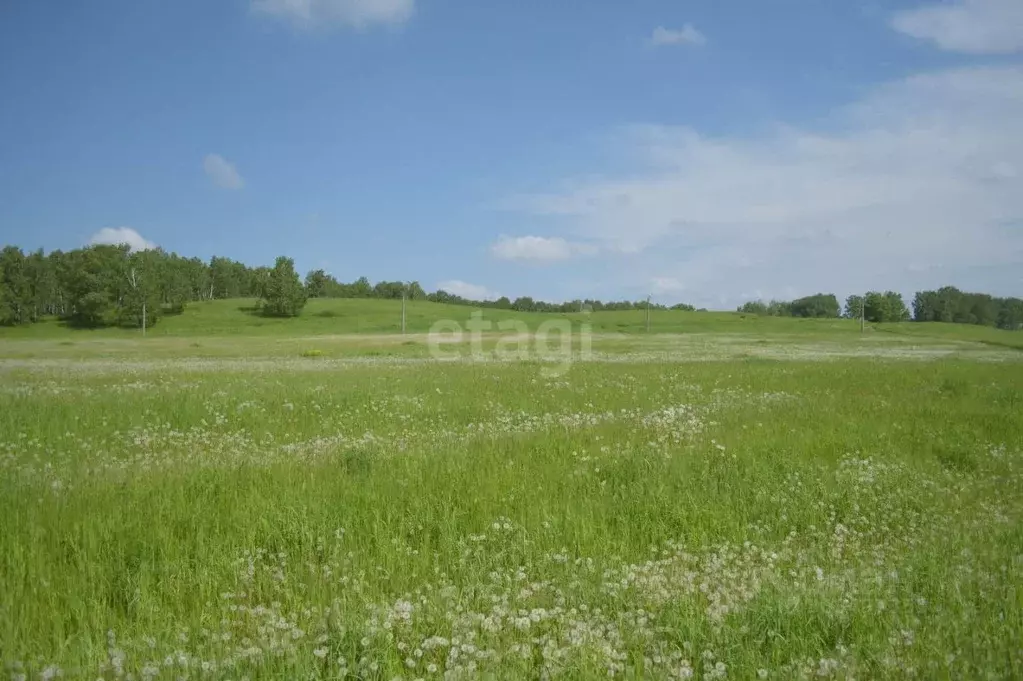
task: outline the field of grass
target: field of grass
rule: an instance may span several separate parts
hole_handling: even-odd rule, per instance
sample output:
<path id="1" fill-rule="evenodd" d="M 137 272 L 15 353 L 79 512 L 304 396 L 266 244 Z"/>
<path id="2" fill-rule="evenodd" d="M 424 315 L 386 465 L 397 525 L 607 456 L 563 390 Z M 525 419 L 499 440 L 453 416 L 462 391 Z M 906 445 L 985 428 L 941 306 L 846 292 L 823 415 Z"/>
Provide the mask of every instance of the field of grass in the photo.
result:
<path id="1" fill-rule="evenodd" d="M 358 299 L 311 299 L 300 317 L 292 319 L 266 318 L 254 313 L 255 299 L 232 299 L 189 303 L 182 314 L 166 316 L 148 331 L 152 337 L 236 336 L 303 336 L 365 333 L 388 334 L 400 332 L 401 327 L 401 301 Z M 753 333 L 845 333 L 858 330 L 858 323 L 850 320 L 810 320 L 756 316 L 725 312 L 689 312 L 660 310 L 651 312 L 650 331 L 655 333 L 708 332 Z M 534 329 L 544 322 L 554 319 L 566 319 L 578 324 L 589 323 L 594 332 L 646 332 L 646 312 L 637 311 L 560 314 L 546 313 L 522 313 L 511 310 L 482 309 L 482 319 L 496 324 L 502 321 L 518 320 Z M 128 329 L 70 330 L 56 320 L 15 328 L 0 328 L 0 338 L 23 339 L 76 337 L 133 338 L 139 335 L 139 330 Z M 465 325 L 475 308 L 422 301 L 408 301 L 406 311 L 406 330 L 411 333 L 426 333 L 437 320 L 453 320 Z"/>
<path id="2" fill-rule="evenodd" d="M 1012 348 L 1023 350 L 1023 331 L 1009 331 L 988 327 L 973 325 L 937 323 L 933 322 L 919 323 L 906 322 L 897 324 L 879 326 L 877 330 L 898 334 L 941 340 L 947 340 L 979 343 L 991 346 Z"/>
<path id="3" fill-rule="evenodd" d="M 198 333 L 203 307 L 161 321 L 148 339 L 123 331 L 73 332 L 53 325 L 4 333 L 0 345 L 0 662 L 10 679 L 521 679 L 542 678 L 1009 679 L 1023 676 L 1023 356 L 943 329 L 928 334 L 860 332 L 856 323 L 750 319 L 714 313 L 662 313 L 664 326 L 642 335 L 642 313 L 613 313 L 594 328 L 593 353 L 554 373 L 540 361 L 480 361 L 457 348 L 447 362 L 431 357 L 423 333 L 439 311 L 422 307 L 408 337 L 351 334 L 393 331 L 390 308 L 365 301 L 315 301 L 291 332 L 220 303 L 218 324 Z M 360 322 L 316 312 L 351 309 Z M 374 322 L 355 304 L 381 307 Z M 663 333 L 683 321 L 691 334 Z"/>

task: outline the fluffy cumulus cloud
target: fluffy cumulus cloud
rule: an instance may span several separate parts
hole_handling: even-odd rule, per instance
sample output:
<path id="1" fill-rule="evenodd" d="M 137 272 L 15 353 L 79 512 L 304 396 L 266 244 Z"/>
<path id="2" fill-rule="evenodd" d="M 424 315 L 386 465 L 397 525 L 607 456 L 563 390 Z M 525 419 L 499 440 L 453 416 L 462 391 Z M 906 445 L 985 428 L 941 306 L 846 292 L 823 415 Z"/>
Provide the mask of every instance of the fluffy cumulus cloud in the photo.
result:
<path id="1" fill-rule="evenodd" d="M 442 290 L 457 296 L 470 300 L 482 301 L 487 300 L 496 300 L 500 295 L 484 286 L 470 283 L 459 280 L 448 280 L 437 283 L 437 290 Z"/>
<path id="2" fill-rule="evenodd" d="M 593 247 L 584 244 L 571 242 L 559 237 L 524 236 L 514 237 L 503 235 L 491 246 L 491 254 L 498 259 L 516 261 L 553 262 L 566 260 L 576 255 L 593 253 Z"/>
<path id="3" fill-rule="evenodd" d="M 1012 53 L 1023 50 L 1023 0 L 955 0 L 951 2 L 935 3 L 896 13 L 891 22 L 895 29 L 915 38 L 931 41 L 946 50 L 978 54 Z"/>
<path id="4" fill-rule="evenodd" d="M 705 45 L 707 41 L 706 37 L 691 24 L 685 24 L 681 29 L 671 29 L 660 26 L 654 29 L 649 39 L 649 43 L 655 47 L 676 45 L 697 47 Z"/>
<path id="5" fill-rule="evenodd" d="M 157 247 L 155 243 L 149 241 L 143 237 L 136 231 L 129 227 L 119 227 L 115 228 L 107 227 L 101 229 L 91 236 L 89 243 L 91 245 L 98 245 L 102 244 L 113 245 L 127 244 L 132 251 L 137 251 L 153 249 Z"/>
<path id="6" fill-rule="evenodd" d="M 234 165 L 218 154 L 211 153 L 204 158 L 203 165 L 204 170 L 207 176 L 215 186 L 226 189 L 240 189 L 244 187 L 244 182 Z"/>
<path id="7" fill-rule="evenodd" d="M 253 11 L 283 20 L 301 28 L 337 25 L 346 26 L 357 29 L 363 29 L 378 25 L 400 25 L 410 19 L 415 10 L 415 0 L 252 0 L 251 5 Z"/>
<path id="8" fill-rule="evenodd" d="M 645 127 L 628 130 L 623 159 L 641 158 L 646 169 L 604 173 L 600 179 L 565 179 L 560 189 L 517 199 L 520 209 L 551 220 L 557 231 L 596 245 L 608 260 L 602 278 L 616 276 L 638 289 L 684 292 L 695 302 L 722 306 L 754 291 L 769 297 L 829 291 L 841 294 L 871 288 L 892 288 L 909 293 L 917 286 L 956 283 L 1003 293 L 1020 293 L 1023 258 L 1023 66 L 966 68 L 920 75 L 881 85 L 816 129 L 781 127 L 761 138 L 714 138 L 689 128 Z M 531 237 L 499 243 L 499 253 L 564 258 L 571 252 L 565 240 Z"/>

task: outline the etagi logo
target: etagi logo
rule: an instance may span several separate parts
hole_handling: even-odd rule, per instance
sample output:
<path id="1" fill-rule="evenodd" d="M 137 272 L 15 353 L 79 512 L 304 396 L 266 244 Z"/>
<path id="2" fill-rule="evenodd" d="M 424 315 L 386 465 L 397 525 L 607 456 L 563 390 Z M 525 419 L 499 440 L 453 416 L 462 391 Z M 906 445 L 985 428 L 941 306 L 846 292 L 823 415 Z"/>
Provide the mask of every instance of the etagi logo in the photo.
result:
<path id="1" fill-rule="evenodd" d="M 479 361 L 537 361 L 543 363 L 542 372 L 547 377 L 557 377 L 566 374 L 574 361 L 592 359 L 592 325 L 587 322 L 574 323 L 566 318 L 546 320 L 533 329 L 522 319 L 507 319 L 497 322 L 483 318 L 483 311 L 475 310 L 464 325 L 455 320 L 439 320 L 431 326 L 427 338 L 429 354 L 433 359 L 448 360 L 465 357 Z"/>

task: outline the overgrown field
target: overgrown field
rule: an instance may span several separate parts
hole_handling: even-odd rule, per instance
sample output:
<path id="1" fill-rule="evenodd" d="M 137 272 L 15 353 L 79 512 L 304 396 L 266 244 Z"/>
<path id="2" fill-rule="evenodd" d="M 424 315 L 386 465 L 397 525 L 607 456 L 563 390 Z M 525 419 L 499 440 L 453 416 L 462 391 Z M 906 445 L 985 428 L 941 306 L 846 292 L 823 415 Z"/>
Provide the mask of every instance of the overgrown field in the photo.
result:
<path id="1" fill-rule="evenodd" d="M 1016 350 L 978 360 L 792 354 L 671 358 L 672 346 L 574 364 L 568 373 L 553 378 L 531 362 L 435 362 L 416 357 L 344 362 L 325 357 L 219 360 L 94 358 L 76 362 L 0 360 L 0 659 L 9 678 L 164 679 L 667 678 L 1006 679 L 1023 677 L 1023 369 Z"/>

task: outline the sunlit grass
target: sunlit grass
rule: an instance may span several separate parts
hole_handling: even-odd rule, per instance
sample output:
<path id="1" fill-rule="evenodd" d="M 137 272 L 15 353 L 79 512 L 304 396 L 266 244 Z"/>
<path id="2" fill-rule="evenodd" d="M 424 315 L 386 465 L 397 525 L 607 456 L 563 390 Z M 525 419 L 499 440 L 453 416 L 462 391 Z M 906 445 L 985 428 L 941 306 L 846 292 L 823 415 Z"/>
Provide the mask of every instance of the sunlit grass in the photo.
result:
<path id="1" fill-rule="evenodd" d="M 182 313 L 163 317 L 147 331 L 150 337 L 190 338 L 196 336 L 228 336 L 296 337 L 347 334 L 395 334 L 401 331 L 401 301 L 369 299 L 311 299 L 298 318 L 266 318 L 253 313 L 255 301 L 248 298 L 190 302 Z M 489 308 L 478 310 L 471 307 L 416 300 L 406 304 L 406 330 L 410 333 L 427 333 L 438 320 L 452 320 L 466 327 L 473 313 L 480 313 L 482 321 L 494 324 L 490 331 L 498 332 L 497 323 L 513 320 L 524 323 L 534 332 L 543 322 L 566 319 L 576 325 L 588 324 L 594 333 L 647 333 L 647 314 L 644 310 L 561 313 L 527 313 Z M 690 312 L 674 310 L 653 310 L 649 317 L 650 333 L 682 333 L 797 334 L 803 336 L 833 337 L 860 334 L 858 321 L 844 319 L 803 319 L 768 317 L 730 312 Z M 55 318 L 40 323 L 19 327 L 0 327 L 0 339 L 50 339 L 78 341 L 93 339 L 135 339 L 141 335 L 140 330 L 115 328 L 89 330 L 68 328 Z"/>
<path id="2" fill-rule="evenodd" d="M 61 674 L 66 678 L 597 678 L 1015 678 L 1023 674 L 1023 531 L 1022 365 L 1005 352 L 999 362 L 870 360 L 794 353 L 793 339 L 745 339 L 741 352 L 778 346 L 778 358 L 702 355 L 700 363 L 655 358 L 651 353 L 693 350 L 669 338 L 604 349 L 626 361 L 580 361 L 565 376 L 547 376 L 536 363 L 338 362 L 334 359 L 376 352 L 421 353 L 408 339 L 341 349 L 305 339 L 282 339 L 278 361 L 234 360 L 214 339 L 195 338 L 173 346 L 166 359 L 147 362 L 137 350 L 71 363 L 79 347 L 53 345 L 54 364 L 27 362 L 0 363 L 0 654 L 11 678 Z M 212 346 L 222 352 L 200 366 L 189 363 Z M 265 341 L 252 341 L 253 356 L 272 356 Z"/>

